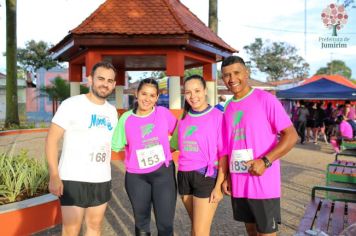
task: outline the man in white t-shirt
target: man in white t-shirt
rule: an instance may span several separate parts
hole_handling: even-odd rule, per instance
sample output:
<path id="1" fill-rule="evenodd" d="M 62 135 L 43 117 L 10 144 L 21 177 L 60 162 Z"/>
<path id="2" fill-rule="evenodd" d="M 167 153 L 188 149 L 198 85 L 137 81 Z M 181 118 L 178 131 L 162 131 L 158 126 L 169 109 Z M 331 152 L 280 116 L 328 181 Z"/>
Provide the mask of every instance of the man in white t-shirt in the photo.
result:
<path id="1" fill-rule="evenodd" d="M 108 103 L 106 99 L 113 91 L 115 87 L 116 70 L 112 64 L 107 62 L 99 62 L 94 66 L 88 79 L 90 87 L 89 93 L 71 97 L 62 102 L 52 121 L 48 134 L 46 142 L 46 152 L 50 174 L 49 191 L 53 194 L 59 197 L 61 203 L 62 219 L 62 235 L 78 235 L 82 224 L 83 219 L 85 219 L 86 231 L 86 235 L 100 235 L 101 229 L 101 223 L 103 219 L 107 204 L 111 197 L 111 169 L 110 165 L 111 153 L 111 143 L 112 135 L 118 119 L 117 112 L 114 106 Z M 63 137 L 63 143 L 60 160 L 58 156 L 59 142 Z"/>

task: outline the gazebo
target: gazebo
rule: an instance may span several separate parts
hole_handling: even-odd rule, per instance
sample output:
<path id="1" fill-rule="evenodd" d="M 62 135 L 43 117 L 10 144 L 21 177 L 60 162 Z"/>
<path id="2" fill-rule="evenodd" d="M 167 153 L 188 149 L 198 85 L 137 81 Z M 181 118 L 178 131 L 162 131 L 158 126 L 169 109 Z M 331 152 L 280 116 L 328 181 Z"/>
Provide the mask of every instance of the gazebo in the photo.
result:
<path id="1" fill-rule="evenodd" d="M 50 50 L 56 59 L 69 62 L 69 79 L 71 86 L 71 95 L 79 94 L 79 85 L 82 80 L 83 67 L 86 68 L 86 77 L 90 73 L 92 66 L 97 62 L 103 60 L 111 61 L 118 70 L 116 92 L 116 102 L 117 108 L 123 108 L 123 92 L 125 84 L 125 75 L 127 71 L 164 71 L 169 78 L 169 104 L 171 109 L 181 109 L 180 92 L 181 79 L 184 75 L 184 69 L 203 67 L 203 76 L 207 81 L 209 93 L 209 103 L 214 104 L 216 97 L 215 73 L 213 65 L 236 51 L 215 34 L 186 7 L 178 0 L 128 0 L 124 1 L 116 0 L 107 0 L 78 26 L 74 29 Z"/>

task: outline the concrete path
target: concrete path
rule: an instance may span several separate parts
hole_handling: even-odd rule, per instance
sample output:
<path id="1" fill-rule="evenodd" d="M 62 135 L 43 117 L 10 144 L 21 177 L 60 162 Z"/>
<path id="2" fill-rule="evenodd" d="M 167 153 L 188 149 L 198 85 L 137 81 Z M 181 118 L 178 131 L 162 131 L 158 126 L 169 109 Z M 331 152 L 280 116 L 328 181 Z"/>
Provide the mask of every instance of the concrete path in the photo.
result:
<path id="1" fill-rule="evenodd" d="M 293 235 L 297 228 L 300 220 L 304 212 L 306 205 L 310 199 L 311 187 L 315 185 L 325 185 L 325 173 L 326 165 L 334 160 L 330 146 L 323 143 L 317 145 L 310 143 L 303 145 L 298 144 L 282 161 L 282 222 L 278 235 Z M 103 228 L 103 236 L 120 235 L 133 235 L 134 229 L 134 221 L 130 203 L 124 188 L 124 167 L 122 163 L 118 161 L 112 161 L 113 190 L 112 199 L 106 212 Z M 47 133 L 38 133 L 34 134 L 25 134 L 17 136 L 0 136 L 0 152 L 10 150 L 12 145 L 14 153 L 22 148 L 28 149 L 30 155 L 39 158 L 44 158 L 44 140 Z M 211 234 L 215 236 L 246 235 L 243 224 L 233 221 L 231 207 L 229 198 L 226 196 L 220 204 L 214 219 Z M 190 235 L 190 225 L 187 214 L 179 198 L 177 204 L 175 223 L 175 236 Z M 60 225 L 54 228 L 37 234 L 37 236 L 50 235 L 60 235 Z M 157 235 L 154 224 L 152 221 L 152 231 L 153 235 Z"/>

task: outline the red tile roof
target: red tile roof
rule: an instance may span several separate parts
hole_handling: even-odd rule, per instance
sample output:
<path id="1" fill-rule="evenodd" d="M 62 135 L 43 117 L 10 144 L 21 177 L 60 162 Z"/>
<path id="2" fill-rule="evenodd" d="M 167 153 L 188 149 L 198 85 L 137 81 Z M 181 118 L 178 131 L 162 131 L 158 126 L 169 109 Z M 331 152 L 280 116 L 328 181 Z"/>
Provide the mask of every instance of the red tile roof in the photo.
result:
<path id="1" fill-rule="evenodd" d="M 307 84 L 318 80 L 324 78 L 337 83 L 356 89 L 356 85 L 350 80 L 340 75 L 315 75 L 310 78 L 304 81 L 302 85 Z"/>
<path id="2" fill-rule="evenodd" d="M 272 81 L 268 82 L 272 85 L 276 86 L 289 84 L 293 84 L 298 83 L 304 80 L 304 78 L 298 78 L 294 79 L 286 79 L 274 81 Z"/>
<path id="3" fill-rule="evenodd" d="M 188 34 L 201 40 L 219 46 L 232 52 L 237 51 L 227 44 L 207 27 L 203 22 L 178 0 L 116 0 L 107 0 L 95 11 L 78 26 L 69 32 L 76 34 L 104 34 L 127 35 L 184 35 Z"/>

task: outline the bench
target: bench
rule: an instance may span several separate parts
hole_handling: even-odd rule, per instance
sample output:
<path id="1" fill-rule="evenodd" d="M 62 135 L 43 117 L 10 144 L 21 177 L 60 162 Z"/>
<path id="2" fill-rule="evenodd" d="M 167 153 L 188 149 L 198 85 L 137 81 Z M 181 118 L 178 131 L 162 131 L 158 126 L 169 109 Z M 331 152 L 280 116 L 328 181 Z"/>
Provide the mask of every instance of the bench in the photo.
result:
<path id="1" fill-rule="evenodd" d="M 296 236 L 297 235 L 317 235 L 317 232 L 321 231 L 329 235 L 339 235 L 344 229 L 353 224 L 356 223 L 356 193 L 356 189 L 339 188 L 335 187 L 323 186 L 314 186 L 312 189 L 311 200 L 307 207 L 304 215 L 300 222 Z M 316 198 L 315 194 L 318 190 L 335 192 L 353 194 L 355 197 L 354 199 L 341 199 L 331 200 L 323 198 L 317 197 Z"/>
<path id="2" fill-rule="evenodd" d="M 345 149 L 335 155 L 335 161 L 337 161 L 339 156 L 347 156 L 356 157 L 356 149 Z"/>
<path id="3" fill-rule="evenodd" d="M 356 184 L 356 162 L 353 161 L 339 160 L 338 156 L 347 156 L 356 157 L 356 149 L 355 150 L 352 145 L 352 149 L 347 149 L 343 148 L 341 152 L 336 154 L 335 159 L 336 160 L 332 163 L 327 165 L 326 172 L 326 185 L 329 186 L 331 181 L 332 182 L 336 182 L 352 184 Z M 330 197 L 327 191 L 326 196 L 326 198 L 330 198 Z M 349 148 L 351 147 L 349 146 L 345 146 Z"/>
<path id="4" fill-rule="evenodd" d="M 336 182 L 351 183 L 356 184 L 356 162 L 340 160 L 337 160 L 332 163 L 327 165 L 326 182 L 327 187 L 331 181 Z"/>

